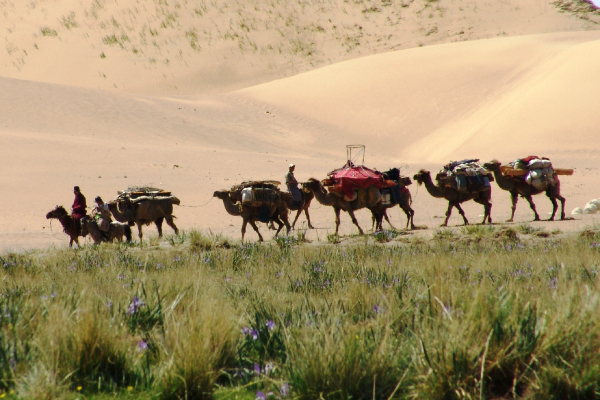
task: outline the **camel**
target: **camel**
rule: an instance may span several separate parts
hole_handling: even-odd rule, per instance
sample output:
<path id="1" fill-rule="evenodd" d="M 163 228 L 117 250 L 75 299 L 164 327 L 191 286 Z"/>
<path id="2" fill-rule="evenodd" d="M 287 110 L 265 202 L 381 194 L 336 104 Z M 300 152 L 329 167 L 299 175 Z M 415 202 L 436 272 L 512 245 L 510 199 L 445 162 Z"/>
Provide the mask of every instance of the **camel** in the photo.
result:
<path id="1" fill-rule="evenodd" d="M 397 205 L 404 211 L 407 217 L 407 223 L 405 229 L 408 229 L 409 225 L 411 229 L 415 230 L 414 219 L 414 211 L 411 207 L 412 201 L 412 197 L 410 191 L 405 186 L 401 187 L 407 189 L 401 191 L 400 203 L 382 204 L 383 210 L 383 217 L 394 230 L 395 228 L 391 223 L 387 214 L 387 209 L 394 207 Z M 376 220 L 376 215 L 373 215 L 373 226 L 375 226 Z M 381 223 L 376 229 L 382 230 Z"/>
<path id="2" fill-rule="evenodd" d="M 347 212 L 350 216 L 354 225 L 356 225 L 361 235 L 365 234 L 359 225 L 354 214 L 354 211 L 366 207 L 371 211 L 377 223 L 377 227 L 381 227 L 384 211 L 380 200 L 377 204 L 369 206 L 362 204 L 355 200 L 353 201 L 347 201 L 341 196 L 331 193 L 327 193 L 321 182 L 311 177 L 304 185 L 304 187 L 312 192 L 317 200 L 320 204 L 333 207 L 336 217 L 335 221 L 336 225 L 336 229 L 335 234 L 338 234 L 340 222 L 340 211 L 343 210 Z"/>
<path id="3" fill-rule="evenodd" d="M 155 223 L 160 237 L 162 237 L 162 226 L 163 220 L 174 230 L 177 235 L 178 229 L 172 220 L 176 217 L 172 215 L 173 211 L 173 204 L 179 205 L 180 201 L 177 197 L 171 196 L 157 197 L 143 196 L 138 198 L 132 199 L 126 198 L 125 200 L 111 201 L 107 202 L 110 211 L 115 219 L 119 222 L 126 222 L 130 225 L 136 224 L 138 227 L 138 236 L 141 241 L 143 237 L 141 226 Z"/>
<path id="4" fill-rule="evenodd" d="M 295 218 L 291 226 L 291 229 L 294 229 L 296 223 L 303 210 L 305 214 L 308 222 L 309 229 L 314 229 L 311 223 L 308 210 L 312 201 L 314 198 L 314 193 L 304 187 L 304 182 L 301 189 L 302 193 L 302 201 L 299 206 L 293 206 L 291 199 L 286 202 L 289 210 L 294 211 L 298 210 Z"/>
<path id="5" fill-rule="evenodd" d="M 244 206 L 233 202 L 230 195 L 230 192 L 226 190 L 215 191 L 212 197 L 216 197 L 222 200 L 226 210 L 231 215 L 236 216 L 240 216 L 243 218 L 243 222 L 241 230 L 243 241 L 247 225 L 249 223 L 259 236 L 259 241 L 263 241 L 263 238 L 258 229 L 255 222 L 260 220 L 258 218 L 262 211 L 262 207 Z M 289 234 L 290 226 L 288 216 L 288 210 L 286 205 L 280 194 L 278 197 L 277 203 L 269 208 L 269 220 L 277 223 L 279 227 L 275 235 L 276 238 L 285 224 L 287 232 Z"/>
<path id="6" fill-rule="evenodd" d="M 85 226 L 89 232 L 91 237 L 96 245 L 103 241 L 107 242 L 111 242 L 115 239 L 122 241 L 124 235 L 129 243 L 132 239 L 131 228 L 127 223 L 113 222 L 110 223 L 108 231 L 106 233 L 107 239 L 103 234 L 98 225 L 97 221 L 88 216 L 84 216 L 81 220 L 82 226 Z"/>
<path id="7" fill-rule="evenodd" d="M 553 210 L 549 221 L 553 221 L 558 207 L 556 199 L 560 200 L 561 204 L 561 220 L 565 219 L 564 207 L 565 203 L 565 198 L 560 195 L 560 182 L 557 176 L 554 176 L 555 184 L 549 184 L 543 189 L 538 189 L 521 179 L 503 175 L 500 170 L 501 163 L 497 160 L 493 160 L 488 163 L 484 164 L 484 167 L 492 172 L 497 183 L 500 188 L 510 192 L 512 201 L 512 210 L 511 217 L 505 222 L 513 222 L 513 221 L 519 194 L 528 201 L 535 217 L 534 221 L 540 221 L 535 205 L 532 200 L 532 196 L 539 194 L 545 191 L 553 206 Z"/>
<path id="8" fill-rule="evenodd" d="M 82 224 L 70 215 L 68 213 L 63 206 L 58 206 L 57 204 L 56 208 L 46 214 L 46 219 L 58 219 L 62 226 L 64 231 L 70 238 L 69 247 L 72 247 L 74 241 L 78 246 L 80 246 L 78 239 L 79 236 L 83 237 L 87 235 L 87 231 L 82 231 Z"/>
<path id="9" fill-rule="evenodd" d="M 484 216 L 482 224 L 485 224 L 486 220 L 491 224 L 492 223 L 491 212 L 492 205 L 491 202 L 491 188 L 475 192 L 470 192 L 466 193 L 460 192 L 455 188 L 437 185 L 434 184 L 429 171 L 422 169 L 412 178 L 417 181 L 419 185 L 424 184 L 430 195 L 437 198 L 445 198 L 449 202 L 445 220 L 440 226 L 447 226 L 453 207 L 457 208 L 463 219 L 465 226 L 469 224 L 464 212 L 459 204 L 467 201 L 472 200 L 484 206 Z"/>

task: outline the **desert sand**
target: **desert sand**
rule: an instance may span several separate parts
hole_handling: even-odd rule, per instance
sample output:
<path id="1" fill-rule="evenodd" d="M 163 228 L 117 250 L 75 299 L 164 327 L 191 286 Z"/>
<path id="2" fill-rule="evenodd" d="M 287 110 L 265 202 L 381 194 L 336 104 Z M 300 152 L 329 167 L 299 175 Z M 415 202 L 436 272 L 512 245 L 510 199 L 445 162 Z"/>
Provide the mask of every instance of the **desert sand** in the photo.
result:
<path id="1" fill-rule="evenodd" d="M 179 228 L 209 230 L 239 239 L 241 220 L 228 215 L 212 193 L 247 179 L 282 179 L 290 162 L 297 164 L 297 179 L 324 178 L 327 172 L 344 164 L 347 144 L 366 144 L 365 165 L 383 170 L 396 165 L 409 177 L 423 167 L 436 172 L 446 162 L 463 158 L 498 159 L 504 163 L 532 154 L 550 157 L 556 167 L 576 169 L 574 175 L 561 178 L 567 213 L 600 196 L 600 73 L 600 13 L 580 3 L 578 7 L 535 0 L 485 3 L 464 1 L 310 2 L 192 2 L 39 0 L 30 2 L 0 1 L 0 23 L 5 51 L 0 53 L 0 172 L 1 198 L 0 251 L 18 251 L 49 246 L 66 247 L 68 239 L 57 222 L 44 219 L 47 212 L 59 204 L 69 208 L 73 200 L 72 187 L 79 184 L 90 206 L 95 195 L 112 200 L 118 191 L 134 185 L 152 185 L 172 191 L 183 203 L 175 211 Z M 433 233 L 448 204 L 412 184 L 416 224 L 429 228 L 415 234 Z M 310 220 L 319 228 L 308 233 L 310 240 L 324 240 L 334 229 L 333 211 L 314 202 Z M 600 222 L 600 215 L 576 215 L 572 221 L 534 223 L 550 230 L 572 231 Z M 493 222 L 500 223 L 510 216 L 510 195 L 493 184 Z M 514 223 L 529 223 L 533 216 L 525 200 L 520 200 Z M 484 209 L 475 203 L 464 206 L 471 223 L 480 221 Z M 551 211 L 550 201 L 543 194 L 533 198 L 542 217 Z M 406 223 L 400 208 L 391 210 L 392 222 L 399 228 Z M 357 232 L 345 214 L 340 228 L 343 235 Z M 368 211 L 357 212 L 362 228 L 371 227 Z M 463 222 L 456 211 L 448 224 L 455 228 Z M 157 235 L 154 227 L 147 227 L 144 236 Z M 247 239 L 256 240 L 256 234 L 249 229 Z"/>

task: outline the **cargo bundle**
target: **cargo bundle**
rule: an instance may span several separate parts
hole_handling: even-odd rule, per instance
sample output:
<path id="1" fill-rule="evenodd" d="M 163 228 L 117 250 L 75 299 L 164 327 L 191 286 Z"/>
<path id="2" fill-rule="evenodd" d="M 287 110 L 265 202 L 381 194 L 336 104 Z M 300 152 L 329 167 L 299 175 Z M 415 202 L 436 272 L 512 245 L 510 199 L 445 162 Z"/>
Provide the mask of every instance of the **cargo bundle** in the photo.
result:
<path id="1" fill-rule="evenodd" d="M 118 197 L 114 200 L 118 201 L 128 199 L 137 199 L 141 197 L 148 197 L 152 198 L 159 197 L 167 197 L 171 196 L 172 192 L 157 188 L 146 186 L 133 186 L 123 190 L 117 191 Z"/>
<path id="2" fill-rule="evenodd" d="M 552 164 L 547 157 L 529 156 L 528 157 L 517 159 L 506 166 L 501 167 L 501 171 L 504 175 L 523 180 L 530 185 L 539 190 L 543 190 L 549 186 L 554 185 L 557 181 L 556 175 L 572 175 L 574 171 L 571 169 L 563 169 L 553 168 Z"/>
<path id="3" fill-rule="evenodd" d="M 408 192 L 407 186 L 412 185 L 412 180 L 408 177 L 403 177 L 400 173 L 400 169 L 396 168 L 389 169 L 391 170 L 383 172 L 383 177 L 384 181 L 391 181 L 395 183 L 395 185 L 382 189 L 382 201 L 384 205 L 400 204 L 402 194 Z"/>
<path id="4" fill-rule="evenodd" d="M 249 181 L 231 187 L 230 192 L 231 199 L 243 206 L 261 207 L 262 205 L 269 207 L 275 205 L 278 199 L 284 195 L 279 188 L 280 182 L 276 181 Z"/>
<path id="5" fill-rule="evenodd" d="M 490 189 L 490 182 L 493 181 L 493 175 L 479 163 L 479 159 L 466 159 L 459 161 L 451 162 L 443 167 L 439 172 L 436 177 L 439 186 L 453 188 L 462 193 L 472 193 Z"/>

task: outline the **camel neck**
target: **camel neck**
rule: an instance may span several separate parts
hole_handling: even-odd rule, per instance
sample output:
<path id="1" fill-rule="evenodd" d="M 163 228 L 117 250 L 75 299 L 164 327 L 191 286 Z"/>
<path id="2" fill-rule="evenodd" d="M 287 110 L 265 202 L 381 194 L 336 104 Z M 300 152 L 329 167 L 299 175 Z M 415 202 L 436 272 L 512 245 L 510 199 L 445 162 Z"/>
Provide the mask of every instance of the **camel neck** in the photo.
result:
<path id="1" fill-rule="evenodd" d="M 440 198 L 444 197 L 444 194 L 442 189 L 438 186 L 433 183 L 431 176 L 430 177 L 429 175 L 425 177 L 424 184 L 426 188 L 430 195 L 434 197 Z"/>

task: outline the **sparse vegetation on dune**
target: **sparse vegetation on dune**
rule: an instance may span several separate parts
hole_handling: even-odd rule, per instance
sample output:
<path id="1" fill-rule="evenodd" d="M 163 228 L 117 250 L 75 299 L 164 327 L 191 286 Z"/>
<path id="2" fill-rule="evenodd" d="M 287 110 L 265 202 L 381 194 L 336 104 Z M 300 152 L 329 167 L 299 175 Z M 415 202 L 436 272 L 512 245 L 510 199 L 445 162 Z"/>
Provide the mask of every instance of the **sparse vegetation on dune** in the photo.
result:
<path id="1" fill-rule="evenodd" d="M 134 65 L 155 68 L 156 61 L 180 68 L 189 67 L 214 69 L 215 65 L 232 64 L 253 54 L 252 69 L 271 78 L 287 76 L 329 64 L 365 55 L 427 45 L 526 33 L 521 31 L 511 32 L 509 27 L 497 30 L 505 21 L 495 19 L 499 12 L 509 12 L 524 20 L 540 17 L 538 8 L 514 0 L 480 5 L 469 1 L 395 0 L 323 1 L 219 0 L 198 2 L 145 0 L 131 1 L 97 0 L 73 6 L 53 17 L 46 14 L 53 2 L 35 0 L 23 12 L 29 18 L 43 18 L 47 25 L 36 28 L 31 24 L 20 24 L 0 34 L 10 43 L 24 52 L 10 51 L 9 57 L 22 61 L 13 65 L 21 69 L 30 52 L 45 46 L 38 36 L 59 39 L 68 38 L 69 43 L 83 40 L 82 45 L 97 54 L 105 54 L 104 61 L 97 60 L 99 66 L 107 66 L 118 52 L 120 62 L 126 59 Z M 592 30 L 599 21 L 598 10 L 584 0 L 570 1 L 556 0 L 553 10 L 570 13 L 584 21 L 575 23 Z M 12 2 L 3 2 L 0 6 L 9 27 L 18 11 Z M 482 21 L 476 25 L 468 21 Z"/>
<path id="2" fill-rule="evenodd" d="M 75 250 L 55 249 L 0 255 L 3 282 L 0 301 L 0 395 L 5 398 L 39 399 L 62 398 L 182 398 L 253 399 L 257 398 L 340 399 L 464 399 L 468 398 L 595 399 L 600 391 L 600 321 L 598 317 L 600 254 L 598 227 L 591 227 L 579 234 L 539 236 L 531 227 L 523 225 L 516 228 L 485 226 L 439 230 L 431 241 L 394 234 L 339 245 L 339 236 L 317 245 L 303 243 L 302 236 L 265 244 L 240 244 L 219 235 L 192 231 L 169 236 L 159 245 L 151 240 L 138 245 L 100 245 Z"/>

